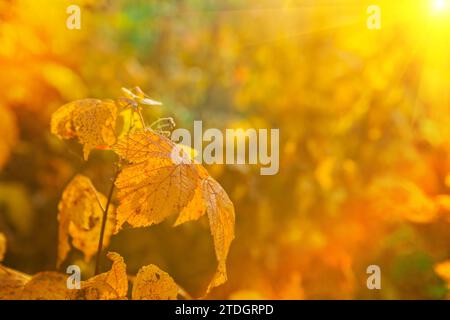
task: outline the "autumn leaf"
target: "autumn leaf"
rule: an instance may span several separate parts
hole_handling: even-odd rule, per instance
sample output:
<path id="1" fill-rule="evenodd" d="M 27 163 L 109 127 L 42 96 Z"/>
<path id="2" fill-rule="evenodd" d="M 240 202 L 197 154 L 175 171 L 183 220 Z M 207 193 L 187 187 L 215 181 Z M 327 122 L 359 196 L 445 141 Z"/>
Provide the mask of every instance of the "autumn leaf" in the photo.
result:
<path id="1" fill-rule="evenodd" d="M 120 157 L 130 162 L 121 172 L 116 182 L 120 204 L 117 210 L 117 232 L 126 221 L 133 227 L 147 226 L 159 223 L 175 212 L 180 213 L 174 225 L 179 225 L 188 221 L 196 220 L 207 212 L 214 244 L 218 266 L 217 271 L 210 284 L 207 291 L 226 282 L 227 278 L 226 267 L 226 261 L 230 244 L 234 238 L 234 227 L 235 219 L 234 206 L 226 193 L 217 181 L 210 177 L 205 168 L 193 162 L 190 156 L 181 148 L 165 137 L 151 131 L 132 133 L 120 141 L 113 149 Z"/>
<path id="2" fill-rule="evenodd" d="M 230 245 L 234 237 L 235 214 L 233 204 L 225 191 L 218 182 L 208 175 L 206 169 L 199 165 L 198 167 L 199 174 L 202 179 L 196 190 L 193 198 L 181 212 L 176 221 L 174 226 L 190 221 L 198 219 L 207 212 L 210 226 L 211 233 L 213 237 L 216 256 L 218 263 L 218 268 L 207 290 L 207 294 L 213 288 L 218 286 L 227 281 L 226 261 Z"/>
<path id="3" fill-rule="evenodd" d="M 0 265 L 0 300 L 18 300 L 22 298 L 22 292 L 24 287 L 26 283 L 30 281 L 31 276 L 25 274 L 15 270 Z"/>
<path id="4" fill-rule="evenodd" d="M 214 240 L 214 244 L 218 266 L 217 270 L 207 290 L 208 293 L 213 288 L 219 286 L 227 281 L 226 261 L 228 254 L 229 248 L 234 237 L 235 214 L 233 204 L 225 191 L 215 179 L 208 177 L 202 181 L 202 190 L 205 202 L 210 225 L 211 232 Z"/>
<path id="5" fill-rule="evenodd" d="M 23 273 L 0 265 L 0 300 L 65 300 L 69 298 L 69 291 L 67 288 L 67 275 L 55 272 L 45 271 L 47 272 L 40 272 L 32 276 L 27 275 Z"/>
<path id="6" fill-rule="evenodd" d="M 116 232 L 118 232 L 125 221 L 134 227 L 142 227 L 160 223 L 172 214 L 181 211 L 193 197 L 195 189 L 199 182 L 199 174 L 196 166 L 187 157 L 178 163 L 173 161 L 171 156 L 175 146 L 173 142 L 165 137 L 151 131 L 132 133 L 119 141 L 113 150 L 122 158 L 128 160 L 129 164 L 124 167 L 118 177 L 115 184 L 118 189 L 118 198 L 120 203 L 117 209 L 117 223 Z"/>
<path id="7" fill-rule="evenodd" d="M 3 233 L 0 233 L 0 262 L 3 261 L 6 250 L 7 242 L 6 238 Z"/>
<path id="8" fill-rule="evenodd" d="M 154 265 L 147 265 L 140 269 L 134 281 L 132 292 L 132 300 L 176 300 L 179 289 L 177 285 L 170 275 Z"/>
<path id="9" fill-rule="evenodd" d="M 126 299 L 128 288 L 128 282 L 126 272 L 126 266 L 121 256 L 116 253 L 110 252 L 107 256 L 113 263 L 110 271 L 95 276 L 86 281 L 81 281 L 81 289 L 67 289 L 67 283 L 68 275 L 59 273 L 47 271 L 38 273 L 33 276 L 26 275 L 20 272 L 0 265 L 0 300 L 87 300 L 98 299 L 102 300 L 117 299 Z"/>
<path id="10" fill-rule="evenodd" d="M 202 188 L 200 183 L 195 190 L 194 195 L 190 202 L 183 208 L 174 224 L 174 226 L 180 225 L 186 222 L 198 220 L 200 218 L 205 214 L 206 208 Z"/>
<path id="11" fill-rule="evenodd" d="M 177 219 L 174 224 L 174 226 L 180 225 L 186 222 L 198 220 L 200 218 L 206 213 L 206 202 L 202 186 L 202 181 L 210 176 L 207 171 L 204 167 L 200 165 L 196 165 L 200 180 L 194 192 L 194 196 L 187 205 L 183 208 L 179 214 Z"/>
<path id="12" fill-rule="evenodd" d="M 51 121 L 51 132 L 62 139 L 78 138 L 78 140 L 83 146 L 84 159 L 87 159 L 91 150 L 95 148 L 103 148 L 106 146 L 111 146 L 116 143 L 116 137 L 115 130 L 117 114 L 117 107 L 113 100 L 86 99 L 74 101 L 62 106 L 53 113 Z"/>
<path id="13" fill-rule="evenodd" d="M 107 256 L 113 263 L 110 271 L 97 275 L 81 283 L 81 289 L 73 290 L 70 295 L 70 299 L 77 300 L 107 300 L 126 299 L 128 290 L 128 281 L 126 271 L 126 265 L 123 258 L 117 253 L 113 252 L 109 252 Z"/>
<path id="14" fill-rule="evenodd" d="M 29 282 L 26 283 L 23 288 L 21 298 L 24 300 L 65 300 L 68 298 L 69 290 L 67 287 L 67 275 L 55 272 L 41 272 L 34 275 Z"/>
<path id="15" fill-rule="evenodd" d="M 59 211 L 58 215 L 59 227 L 58 254 L 57 265 L 59 266 L 64 260 L 70 250 L 69 235 L 72 239 L 72 245 L 83 252 L 87 262 L 96 253 L 98 244 L 104 207 L 106 204 L 106 197 L 96 190 L 89 178 L 78 174 L 68 185 L 64 191 L 60 202 L 58 206 Z M 108 219 L 106 223 L 104 237 L 104 245 L 108 246 L 115 224 L 114 206 L 110 206 L 108 214 Z"/>

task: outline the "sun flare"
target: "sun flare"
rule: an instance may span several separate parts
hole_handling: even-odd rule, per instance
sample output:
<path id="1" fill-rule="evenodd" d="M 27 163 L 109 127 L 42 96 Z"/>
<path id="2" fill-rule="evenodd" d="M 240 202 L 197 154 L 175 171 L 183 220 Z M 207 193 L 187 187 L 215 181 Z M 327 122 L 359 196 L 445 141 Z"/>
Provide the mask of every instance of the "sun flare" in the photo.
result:
<path id="1" fill-rule="evenodd" d="M 434 12 L 441 12 L 445 10 L 446 10 L 447 6 L 447 1 L 445 0 L 433 0 L 432 4 L 432 8 Z"/>

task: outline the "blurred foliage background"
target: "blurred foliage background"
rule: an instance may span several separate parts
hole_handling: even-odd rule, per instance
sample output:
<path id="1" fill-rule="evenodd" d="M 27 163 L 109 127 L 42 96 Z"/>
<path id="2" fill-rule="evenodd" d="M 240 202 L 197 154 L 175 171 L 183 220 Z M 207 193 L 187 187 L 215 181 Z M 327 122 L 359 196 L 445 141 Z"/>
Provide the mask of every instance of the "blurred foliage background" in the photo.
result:
<path id="1" fill-rule="evenodd" d="M 67 101 L 88 97 L 111 98 L 119 97 L 121 87 L 139 86 L 152 97 L 163 102 L 164 106 L 145 111 L 149 119 L 172 115 L 179 127 L 192 128 L 192 120 L 203 120 L 204 127 L 229 128 L 280 128 L 280 172 L 273 176 L 261 176 L 256 166 L 213 166 L 208 168 L 229 194 L 236 207 L 236 238 L 230 249 L 228 283 L 214 290 L 210 298 L 335 299 L 445 298 L 448 284 L 435 273 L 435 265 L 450 258 L 450 59 L 450 21 L 447 9 L 437 10 L 432 0 L 373 1 L 347 0 L 187 0 L 181 1 L 70 0 L 0 0 L 0 229 L 8 239 L 8 252 L 3 264 L 28 273 L 55 269 L 57 230 L 57 203 L 66 184 L 78 171 L 89 176 L 103 194 L 108 190 L 113 169 L 112 156 L 106 151 L 94 151 L 89 162 L 84 162 L 79 144 L 60 141 L 49 133 L 50 114 Z M 130 274 L 135 274 L 141 265 L 155 263 L 195 297 L 202 294 L 215 269 L 214 250 L 205 217 L 200 225 L 196 222 L 172 228 L 170 222 L 148 228 L 126 230 L 113 238 L 109 249 L 123 254 Z M 366 268 L 373 263 L 382 269 L 382 291 L 366 289 Z M 382 30 L 366 29 L 368 4 L 379 4 L 382 9 Z M 66 29 L 66 9 L 71 3 L 81 6 L 81 30 Z M 93 274 L 93 262 L 86 263 L 75 250 L 66 264 L 79 263 L 86 278 Z"/>

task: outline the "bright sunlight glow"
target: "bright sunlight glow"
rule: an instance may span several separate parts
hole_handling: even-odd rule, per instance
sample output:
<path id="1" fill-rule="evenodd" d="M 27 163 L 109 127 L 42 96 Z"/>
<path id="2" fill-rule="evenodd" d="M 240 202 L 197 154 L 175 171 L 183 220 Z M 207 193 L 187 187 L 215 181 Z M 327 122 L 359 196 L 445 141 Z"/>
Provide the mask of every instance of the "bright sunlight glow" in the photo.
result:
<path id="1" fill-rule="evenodd" d="M 440 12 L 444 10 L 445 10 L 447 5 L 446 0 L 433 0 L 432 7 L 435 12 Z"/>

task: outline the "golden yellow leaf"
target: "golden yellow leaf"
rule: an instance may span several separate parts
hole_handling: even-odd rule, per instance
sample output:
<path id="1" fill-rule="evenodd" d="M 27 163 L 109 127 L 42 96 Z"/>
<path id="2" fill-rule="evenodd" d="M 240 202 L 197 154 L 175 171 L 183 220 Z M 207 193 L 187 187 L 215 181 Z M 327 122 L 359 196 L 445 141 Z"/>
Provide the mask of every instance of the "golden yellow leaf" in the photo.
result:
<path id="1" fill-rule="evenodd" d="M 51 121 L 51 132 L 62 139 L 69 139 L 77 137 L 79 141 L 83 146 L 84 159 L 87 159 L 91 150 L 98 147 L 111 146 L 116 143 L 116 137 L 115 130 L 117 114 L 117 107 L 113 100 L 83 99 L 71 102 L 61 107 L 53 113 Z"/>
<path id="2" fill-rule="evenodd" d="M 110 271 L 98 275 L 91 278 L 86 281 L 82 281 L 80 290 L 71 290 L 70 299 L 77 300 L 109 300 L 126 299 L 128 290 L 128 281 L 126 271 L 126 265 L 123 258 L 117 253 L 113 252 L 109 252 L 107 256 L 113 263 Z"/>
<path id="3" fill-rule="evenodd" d="M 67 275 L 62 274 L 55 272 L 41 272 L 34 275 L 29 282 L 27 282 L 23 288 L 21 298 L 24 300 L 65 300 L 68 298 L 69 290 L 67 287 Z"/>
<path id="4" fill-rule="evenodd" d="M 235 214 L 233 204 L 224 190 L 216 180 L 209 176 L 204 168 L 200 166 L 199 170 L 202 181 L 195 191 L 194 197 L 182 211 L 175 222 L 175 226 L 179 225 L 185 222 L 198 219 L 207 211 L 210 225 L 210 229 L 213 236 L 216 255 L 218 262 L 218 267 L 215 275 L 208 288 L 207 292 L 227 281 L 226 261 L 230 245 L 234 237 Z"/>
<path id="5" fill-rule="evenodd" d="M 64 260 L 70 250 L 69 235 L 72 239 L 72 245 L 83 252 L 87 262 L 97 252 L 97 248 L 101 226 L 101 221 L 106 203 L 106 197 L 97 191 L 91 182 L 89 178 L 78 174 L 68 185 L 64 191 L 60 202 L 58 206 L 59 211 L 58 215 L 59 227 L 58 254 L 57 265 L 59 266 Z M 105 228 L 104 239 L 104 246 L 108 246 L 115 226 L 115 218 L 114 207 L 110 206 L 108 213 L 108 217 Z"/>
<path id="6" fill-rule="evenodd" d="M 174 224 L 174 226 L 180 225 L 186 222 L 197 220 L 204 215 L 206 211 L 205 200 L 203 194 L 201 181 L 196 188 L 193 197 L 187 205 L 183 208 Z M 199 178 L 203 180 L 209 177 L 209 175 L 207 171 L 204 167 L 200 165 L 196 165 L 199 174 Z"/>
<path id="7" fill-rule="evenodd" d="M 31 278 L 31 276 L 25 274 L 9 268 L 0 265 L 0 300 L 17 300 L 21 299 L 22 295 L 22 291 L 25 285 Z"/>
<path id="8" fill-rule="evenodd" d="M 141 227 L 159 223 L 175 212 L 180 212 L 189 202 L 193 198 L 195 189 L 199 182 L 199 174 L 196 166 L 186 157 L 179 162 L 173 161 L 171 155 L 176 145 L 165 137 L 150 131 L 134 133 L 120 140 L 114 149 L 119 156 L 129 161 L 129 165 L 125 166 L 117 178 L 116 183 L 120 203 L 117 209 L 117 233 L 126 221 L 133 227 Z"/>
<path id="9" fill-rule="evenodd" d="M 147 265 L 140 269 L 135 279 L 132 291 L 132 300 L 176 300 L 179 288 L 171 276 L 154 265 Z"/>
<path id="10" fill-rule="evenodd" d="M 190 202 L 183 208 L 173 226 L 177 226 L 189 221 L 197 220 L 205 214 L 206 208 L 203 196 L 201 185 L 199 185 L 195 190 L 194 195 Z"/>
<path id="11" fill-rule="evenodd" d="M 235 219 L 234 206 L 226 193 L 219 183 L 209 176 L 205 168 L 193 162 L 191 158 L 181 148 L 165 137 L 151 131 L 133 133 L 121 140 L 114 148 L 115 152 L 122 158 L 131 162 L 120 173 L 116 182 L 120 202 L 117 212 L 117 233 L 125 221 L 134 227 L 148 226 L 154 224 L 160 223 L 173 213 L 180 212 L 174 226 L 179 225 L 185 222 L 198 219 L 207 212 L 219 267 L 208 288 L 208 293 L 211 288 L 221 285 L 227 280 L 226 263 L 229 247 L 234 237 L 234 227 Z"/>
<path id="12" fill-rule="evenodd" d="M 215 179 L 208 177 L 202 181 L 202 188 L 204 199 L 206 203 L 206 208 L 209 220 L 211 232 L 214 240 L 214 244 L 218 266 L 216 273 L 208 287 L 207 292 L 227 281 L 226 261 L 230 245 L 234 237 L 235 214 L 233 204 L 225 191 Z"/>
<path id="13" fill-rule="evenodd" d="M 7 242 L 6 243 L 6 238 L 3 233 L 0 233 L 0 262 L 3 261 L 4 256 L 6 252 Z"/>
<path id="14" fill-rule="evenodd" d="M 150 130 L 146 131 L 140 131 L 134 132 L 120 140 L 118 142 L 113 149 L 120 157 L 127 160 L 131 163 L 141 163 L 153 158 L 171 158 L 171 154 L 173 150 L 177 145 L 168 138 Z"/>

